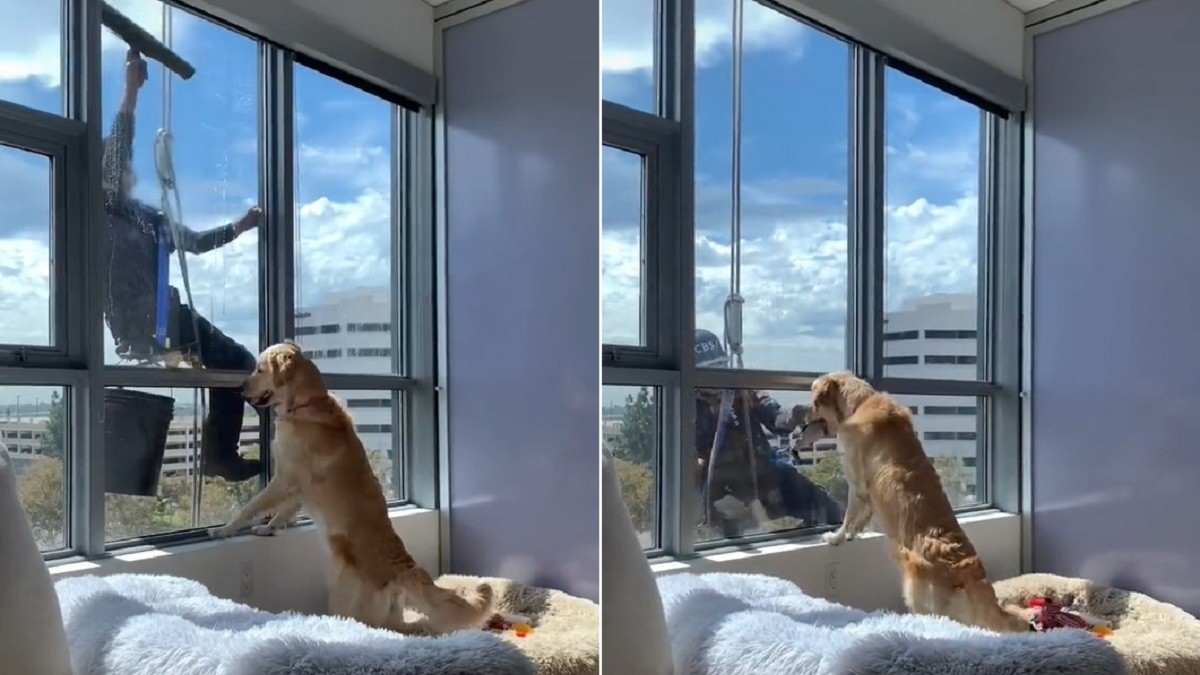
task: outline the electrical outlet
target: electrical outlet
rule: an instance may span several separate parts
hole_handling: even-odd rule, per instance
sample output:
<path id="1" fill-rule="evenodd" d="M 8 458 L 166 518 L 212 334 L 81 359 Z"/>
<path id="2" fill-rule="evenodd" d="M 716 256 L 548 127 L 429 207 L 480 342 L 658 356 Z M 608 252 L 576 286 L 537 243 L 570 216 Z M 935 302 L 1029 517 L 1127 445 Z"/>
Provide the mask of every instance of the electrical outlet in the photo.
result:
<path id="1" fill-rule="evenodd" d="M 250 599 L 253 594 L 253 569 L 251 561 L 241 561 L 240 566 L 239 595 L 239 599 L 246 600 Z"/>
<path id="2" fill-rule="evenodd" d="M 832 600 L 836 599 L 840 596 L 840 592 L 838 576 L 839 569 L 839 564 L 837 560 L 826 562 L 826 579 L 827 597 Z"/>

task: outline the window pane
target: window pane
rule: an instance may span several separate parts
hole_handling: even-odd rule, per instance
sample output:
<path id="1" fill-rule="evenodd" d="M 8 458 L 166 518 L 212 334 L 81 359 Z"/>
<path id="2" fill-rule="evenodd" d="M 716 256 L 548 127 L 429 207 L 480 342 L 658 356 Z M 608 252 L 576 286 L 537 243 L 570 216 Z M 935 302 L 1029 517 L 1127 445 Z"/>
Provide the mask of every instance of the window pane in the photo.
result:
<path id="1" fill-rule="evenodd" d="M 603 295 L 602 320 L 603 344 L 646 346 L 645 306 L 645 197 L 644 160 L 640 155 L 606 145 L 603 149 L 602 268 Z"/>
<path id="2" fill-rule="evenodd" d="M 942 480 L 943 487 L 955 509 L 976 506 L 984 502 L 986 495 L 986 482 L 982 480 L 984 465 L 984 432 L 983 419 L 984 398 L 971 397 L 913 395 L 893 395 L 896 400 L 909 407 L 913 415 L 913 423 L 926 453 L 930 457 Z"/>
<path id="3" fill-rule="evenodd" d="M 977 360 L 982 329 L 978 307 L 980 295 L 979 273 L 980 219 L 978 203 L 981 172 L 980 157 L 982 113 L 978 108 L 905 74 L 889 69 L 886 76 L 885 281 L 884 372 L 886 376 L 966 380 L 980 379 L 983 367 Z"/>
<path id="4" fill-rule="evenodd" d="M 18 498 L 28 517 L 40 550 L 48 551 L 65 548 L 67 517 L 65 506 L 70 417 L 67 411 L 67 389 L 60 387 L 5 386 L 0 393 L 0 440 L 10 453 L 17 478 Z"/>
<path id="5" fill-rule="evenodd" d="M 0 0 L 0 15 L 5 17 L 0 27 L 0 99 L 56 114 L 62 114 L 64 108 L 62 48 L 62 2 L 57 0 L 41 0 L 34 2 L 23 0 Z M 106 34 L 102 44 L 106 51 L 112 47 Z M 116 6 L 123 10 L 129 3 L 117 1 Z"/>
<path id="6" fill-rule="evenodd" d="M 295 329 L 299 343 L 314 351 L 322 371 L 342 373 L 397 373 L 401 360 L 396 348 L 393 306 L 397 300 L 392 281 L 394 238 L 398 227 L 393 223 L 392 106 L 385 101 L 302 66 L 295 67 L 296 150 L 295 223 L 296 250 Z"/>
<path id="7" fill-rule="evenodd" d="M 271 226 L 271 214 L 260 220 L 254 216 L 259 194 L 259 78 L 258 47 L 255 41 L 156 1 L 129 2 L 130 16 L 149 32 L 161 37 L 164 14 L 171 28 L 167 42 L 198 71 L 187 81 L 146 59 L 148 77 L 135 98 L 133 128 L 123 124 L 128 118 L 118 114 L 127 80 L 126 52 L 116 48 L 105 51 L 102 66 L 105 131 L 105 253 L 108 269 L 103 273 L 107 337 L 106 362 L 148 366 L 171 365 L 178 354 L 209 369 L 248 370 L 258 346 L 260 292 L 257 225 Z M 169 163 L 156 156 L 156 140 L 167 126 L 172 139 Z M 175 179 L 180 210 L 163 186 Z M 177 248 L 183 251 L 188 274 L 185 280 Z"/>
<path id="8" fill-rule="evenodd" d="M 613 455 L 624 501 L 643 549 L 653 549 L 660 545 L 660 512 L 658 496 L 661 491 L 661 443 L 659 393 L 656 388 L 623 386 L 603 386 L 602 426 L 604 447 Z"/>
<path id="9" fill-rule="evenodd" d="M 846 330 L 848 316 L 849 78 L 849 45 L 756 2 L 745 2 L 741 143 L 741 294 L 745 300 L 743 315 L 744 363 L 747 368 L 823 372 L 847 367 Z M 722 338 L 725 302 L 731 291 L 732 129 L 731 0 L 699 2 L 696 46 L 695 305 L 696 327 Z M 698 366 L 720 367 L 719 359 L 700 359 Z"/>
<path id="10" fill-rule="evenodd" d="M 768 532 L 840 524 L 845 508 L 846 489 L 840 462 L 833 443 L 817 443 L 815 448 L 797 448 L 793 435 L 797 436 L 811 397 L 807 391 L 778 391 L 699 389 L 695 391 L 697 469 L 694 477 L 701 499 L 701 521 L 697 526 L 697 541 L 704 542 Z M 722 404 L 727 398 L 730 414 L 721 416 Z"/>
<path id="11" fill-rule="evenodd" d="M 606 0 L 602 5 L 602 91 L 604 99 L 650 113 L 657 113 L 655 39 L 658 32 L 656 25 L 656 11 L 659 3 L 655 0 Z"/>
<path id="12" fill-rule="evenodd" d="M 50 347 L 53 343 L 51 313 L 52 306 L 52 190 L 53 180 L 52 161 L 45 156 L 0 144 L 0 173 L 3 177 L 0 200 L 0 225 L 3 229 L 0 242 L 0 311 L 6 319 L 0 323 L 0 343 Z"/>
<path id="13" fill-rule="evenodd" d="M 405 470 L 402 448 L 404 417 L 400 393 L 385 391 L 348 390 L 334 390 L 330 392 L 342 400 L 354 421 L 357 433 L 364 446 L 373 471 L 389 501 L 405 500 L 404 482 Z"/>
<path id="14" fill-rule="evenodd" d="M 229 437 L 229 426 L 205 426 L 201 407 L 200 390 L 187 388 L 110 388 L 106 390 L 105 413 L 105 534 L 107 542 L 219 525 L 261 489 L 260 438 L 260 417 L 257 411 L 241 402 L 240 389 L 222 389 L 215 402 L 210 389 L 207 402 L 209 410 L 235 403 L 242 417 L 239 435 Z M 207 475 L 217 472 L 225 473 L 233 480 Z"/>

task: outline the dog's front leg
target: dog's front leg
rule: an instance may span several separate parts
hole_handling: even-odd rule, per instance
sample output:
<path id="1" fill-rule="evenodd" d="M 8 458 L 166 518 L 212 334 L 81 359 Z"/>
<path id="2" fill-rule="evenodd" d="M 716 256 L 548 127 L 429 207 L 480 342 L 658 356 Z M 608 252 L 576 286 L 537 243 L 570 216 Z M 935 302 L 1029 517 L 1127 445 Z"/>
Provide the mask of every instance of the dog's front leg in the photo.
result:
<path id="1" fill-rule="evenodd" d="M 851 516 L 849 510 L 843 524 L 844 532 L 846 541 L 852 540 L 862 533 L 873 517 L 873 509 L 868 495 L 854 495 L 850 501 L 857 503 L 858 507 Z"/>
<path id="2" fill-rule="evenodd" d="M 272 536 L 275 531 L 287 528 L 293 524 L 293 520 L 302 508 L 301 500 L 293 496 L 288 498 L 276 509 L 275 513 L 267 523 L 255 525 L 251 528 L 251 533 L 257 536 Z"/>
<path id="3" fill-rule="evenodd" d="M 252 522 L 258 515 L 272 510 L 280 506 L 294 494 L 295 490 L 291 484 L 282 480 L 277 474 L 264 489 L 253 498 L 225 525 L 208 529 L 209 536 L 213 538 L 222 538 L 227 537 L 244 528 Z"/>
<path id="4" fill-rule="evenodd" d="M 868 521 L 870 517 L 870 506 L 868 502 L 864 502 L 851 493 L 842 523 L 835 531 L 825 533 L 822 537 L 822 541 L 831 546 L 836 546 L 854 537 L 859 532 L 853 528 L 863 517 L 864 510 L 866 511 Z"/>

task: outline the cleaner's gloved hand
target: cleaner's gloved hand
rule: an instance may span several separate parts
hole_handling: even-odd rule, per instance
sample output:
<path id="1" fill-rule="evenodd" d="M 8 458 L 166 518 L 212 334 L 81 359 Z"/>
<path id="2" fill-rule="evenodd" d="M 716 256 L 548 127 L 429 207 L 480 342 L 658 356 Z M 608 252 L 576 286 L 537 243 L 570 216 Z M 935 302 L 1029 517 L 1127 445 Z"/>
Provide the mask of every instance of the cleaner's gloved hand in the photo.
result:
<path id="1" fill-rule="evenodd" d="M 148 71 L 146 62 L 137 50 L 131 49 L 127 52 L 125 76 L 126 93 L 135 93 L 144 85 L 148 78 Z"/>

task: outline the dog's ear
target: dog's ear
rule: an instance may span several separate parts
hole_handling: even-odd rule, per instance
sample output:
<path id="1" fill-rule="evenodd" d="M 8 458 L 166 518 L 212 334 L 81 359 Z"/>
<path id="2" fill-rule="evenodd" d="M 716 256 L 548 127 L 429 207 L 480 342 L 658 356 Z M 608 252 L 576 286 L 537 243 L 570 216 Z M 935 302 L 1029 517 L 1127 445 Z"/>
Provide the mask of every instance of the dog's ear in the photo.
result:
<path id="1" fill-rule="evenodd" d="M 828 377 L 822 377 L 814 381 L 811 390 L 812 407 L 814 411 L 821 408 L 836 410 L 839 414 L 842 412 L 839 403 L 839 387 L 838 383 L 835 379 Z"/>
<path id="2" fill-rule="evenodd" d="M 296 360 L 299 358 L 298 353 L 293 350 L 277 350 L 270 357 L 269 361 L 274 382 L 276 386 L 284 384 L 290 381 L 294 373 Z"/>

